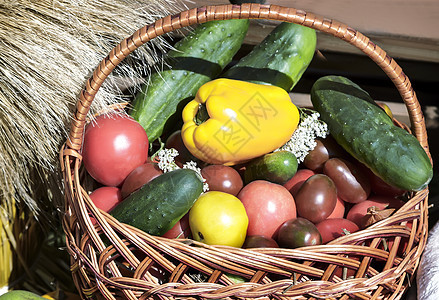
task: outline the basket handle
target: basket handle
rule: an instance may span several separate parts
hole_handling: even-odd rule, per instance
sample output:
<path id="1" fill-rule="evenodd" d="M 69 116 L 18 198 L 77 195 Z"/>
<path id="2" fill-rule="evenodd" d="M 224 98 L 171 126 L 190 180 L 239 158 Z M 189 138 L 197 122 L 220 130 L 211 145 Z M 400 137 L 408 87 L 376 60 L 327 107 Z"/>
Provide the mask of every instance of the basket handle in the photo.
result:
<path id="1" fill-rule="evenodd" d="M 394 59 L 388 56 L 384 50 L 370 41 L 368 37 L 340 22 L 292 8 L 273 5 L 248 4 L 240 5 L 221 5 L 205 6 L 184 11 L 178 14 L 160 19 L 154 23 L 144 26 L 111 50 L 108 56 L 104 58 L 87 81 L 85 87 L 81 92 L 71 126 L 68 139 L 66 143 L 69 148 L 74 150 L 79 151 L 82 145 L 84 129 L 87 115 L 91 104 L 97 92 L 104 81 L 117 65 L 136 49 L 155 37 L 168 33 L 180 28 L 215 20 L 238 19 L 266 19 L 294 23 L 309 27 L 332 35 L 352 44 L 372 59 L 386 74 L 392 81 L 398 90 L 408 110 L 413 133 L 431 159 L 428 145 L 426 128 L 423 114 L 415 93 L 408 78 Z"/>

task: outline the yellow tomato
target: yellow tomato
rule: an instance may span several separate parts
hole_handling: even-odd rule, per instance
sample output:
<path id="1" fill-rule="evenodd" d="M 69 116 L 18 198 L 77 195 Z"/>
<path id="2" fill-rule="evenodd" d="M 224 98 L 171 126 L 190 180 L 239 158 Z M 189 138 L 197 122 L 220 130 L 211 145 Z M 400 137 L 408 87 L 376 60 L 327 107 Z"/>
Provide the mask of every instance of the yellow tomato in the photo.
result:
<path id="1" fill-rule="evenodd" d="M 213 245 L 224 245 L 238 247 L 243 245 L 246 235 L 248 224 L 248 219 L 243 203 L 236 197 L 227 193 L 215 191 L 209 191 L 199 197 L 189 212 L 189 222 L 193 238 L 198 241 Z"/>

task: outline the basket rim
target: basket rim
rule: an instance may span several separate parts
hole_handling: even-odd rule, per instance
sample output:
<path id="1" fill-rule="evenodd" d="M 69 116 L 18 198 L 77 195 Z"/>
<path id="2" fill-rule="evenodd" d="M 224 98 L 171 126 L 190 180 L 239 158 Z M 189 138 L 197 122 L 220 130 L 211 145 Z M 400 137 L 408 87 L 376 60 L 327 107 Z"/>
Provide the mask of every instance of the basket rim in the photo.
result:
<path id="1" fill-rule="evenodd" d="M 120 223 L 109 215 L 96 208 L 87 193 L 82 187 L 80 178 L 81 154 L 84 130 L 90 106 L 101 85 L 118 64 L 137 48 L 154 38 L 180 28 L 215 20 L 221 20 L 233 18 L 248 19 L 265 19 L 295 23 L 328 33 L 349 43 L 358 48 L 376 63 L 394 83 L 408 109 L 413 132 L 430 158 L 424 117 L 415 93 L 408 78 L 394 59 L 388 56 L 386 52 L 361 33 L 343 23 L 300 10 L 276 5 L 244 4 L 241 5 L 215 5 L 198 7 L 165 17 L 143 27 L 117 45 L 101 62 L 87 81 L 79 96 L 67 141 L 60 151 L 60 159 L 65 187 L 66 206 L 63 226 L 66 233 L 67 247 L 72 259 L 72 270 L 75 274 L 74 280 L 77 287 L 85 287 L 80 291 L 85 295 L 99 291 L 105 298 L 114 299 L 113 293 L 105 284 L 121 288 L 128 299 L 145 298 L 156 292 L 167 298 L 192 296 L 195 289 L 200 297 L 253 297 L 259 293 L 267 293 L 267 287 L 275 288 L 283 287 L 283 293 L 276 292 L 277 297 L 296 297 L 305 291 L 317 298 L 334 297 L 349 288 L 352 293 L 367 297 L 365 291 L 371 289 L 374 298 L 385 288 L 391 290 L 396 294 L 401 293 L 406 285 L 407 278 L 416 268 L 426 241 L 428 212 L 428 188 L 415 193 L 403 208 L 389 220 L 382 220 L 381 224 L 404 224 L 413 219 L 413 226 L 411 231 L 397 225 L 387 230 L 388 233 L 397 232 L 402 234 L 395 239 L 395 244 L 399 244 L 403 235 L 409 236 L 409 244 L 418 243 L 417 247 L 411 249 L 403 259 L 396 259 L 398 246 L 388 253 L 385 271 L 377 274 L 371 273 L 369 278 L 359 278 L 349 279 L 330 285 L 326 281 L 307 282 L 292 286 L 293 279 L 277 283 L 267 283 L 265 287 L 261 283 L 236 284 L 231 287 L 223 287 L 213 282 L 193 284 L 184 273 L 184 266 L 174 266 L 173 276 L 183 272 L 181 279 L 194 289 L 184 287 L 182 283 L 171 283 L 164 286 L 150 282 L 146 283 L 139 279 L 125 280 L 113 260 L 105 261 L 117 250 L 132 266 L 139 266 L 138 277 L 147 276 L 148 261 L 140 262 L 133 254 L 129 247 L 138 247 L 150 253 L 158 262 L 163 260 L 158 250 L 168 251 L 168 256 L 178 252 L 185 261 L 197 262 L 189 255 L 192 247 L 184 243 L 151 236 L 135 228 Z M 361 253 L 367 249 L 339 245 L 335 242 L 326 246 L 309 247 L 290 250 L 273 252 L 272 255 L 311 255 L 330 248 L 334 251 L 356 253 Z M 238 251 L 257 253 L 265 250 L 236 250 L 225 247 L 199 246 L 199 251 L 220 261 L 222 257 Z M 357 263 L 347 259 L 343 262 L 343 255 L 325 256 L 330 262 L 357 266 L 363 270 L 368 263 L 366 258 Z M 378 224 L 366 233 L 362 231 L 350 237 L 344 237 L 344 242 L 349 246 L 350 239 L 381 232 Z M 211 272 L 211 282 L 220 279 L 230 284 L 230 280 L 220 271 L 207 270 L 207 267 L 199 266 L 206 272 Z M 120 281 L 104 277 L 103 267 L 108 268 Z M 84 268 L 89 268 L 98 283 L 91 288 L 92 284 Z M 105 234 L 114 246 L 106 247 L 99 234 Z M 320 272 L 311 266 L 305 266 L 313 275 Z M 246 259 L 263 264 L 258 259 L 242 256 L 241 259 Z M 93 225 L 89 218 L 89 213 L 96 219 L 97 225 Z M 380 242 L 379 234 L 373 241 L 375 248 Z M 129 240 L 122 240 L 115 232 L 125 236 Z M 226 263 L 233 269 L 237 261 Z M 280 261 L 276 268 L 281 272 L 283 267 Z M 375 256 L 384 255 L 378 251 L 373 251 Z M 197 253 L 193 255 L 202 259 Z M 162 262 L 170 268 L 169 263 Z M 220 251 L 226 251 L 225 255 Z"/>

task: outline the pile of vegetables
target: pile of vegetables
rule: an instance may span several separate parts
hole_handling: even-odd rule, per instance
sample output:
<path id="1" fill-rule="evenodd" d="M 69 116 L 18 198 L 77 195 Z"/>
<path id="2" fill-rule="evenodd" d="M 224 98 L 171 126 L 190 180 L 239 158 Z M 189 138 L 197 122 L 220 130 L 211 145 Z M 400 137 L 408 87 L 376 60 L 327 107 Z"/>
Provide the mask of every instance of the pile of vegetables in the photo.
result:
<path id="1" fill-rule="evenodd" d="M 136 96 L 128 116 L 121 114 L 101 115 L 86 127 L 82 152 L 85 169 L 100 186 L 89 194 L 95 205 L 120 221 L 136 227 L 150 234 L 172 238 L 190 238 L 207 244 L 249 248 L 260 247 L 294 248 L 327 243 L 342 235 L 353 233 L 389 216 L 402 206 L 407 192 L 420 190 L 426 187 L 432 178 L 432 166 L 428 156 L 414 136 L 394 125 L 391 117 L 370 98 L 369 94 L 347 78 L 328 75 L 317 80 L 311 90 L 312 109 L 295 106 L 288 95 L 311 61 L 315 50 L 316 38 L 314 30 L 296 24 L 280 23 L 264 41 L 233 66 L 226 68 L 240 47 L 248 27 L 247 19 L 211 22 L 201 25 L 176 45 L 176 50 L 169 55 L 169 68 L 151 76 L 150 85 Z"/>

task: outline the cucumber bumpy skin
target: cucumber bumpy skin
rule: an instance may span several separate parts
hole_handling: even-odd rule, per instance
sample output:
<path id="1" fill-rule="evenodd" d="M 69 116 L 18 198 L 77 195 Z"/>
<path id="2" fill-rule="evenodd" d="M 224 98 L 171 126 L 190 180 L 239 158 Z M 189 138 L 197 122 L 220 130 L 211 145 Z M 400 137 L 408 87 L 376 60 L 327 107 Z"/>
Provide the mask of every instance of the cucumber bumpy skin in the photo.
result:
<path id="1" fill-rule="evenodd" d="M 255 180 L 264 180 L 283 185 L 294 176 L 297 171 L 298 163 L 296 156 L 292 152 L 286 151 L 276 151 L 264 155 L 249 162 L 246 166 L 244 173 L 244 180 L 245 184 Z"/>
<path id="2" fill-rule="evenodd" d="M 161 236 L 169 230 L 187 213 L 203 191 L 203 184 L 199 176 L 195 171 L 188 169 L 179 169 L 165 173 L 155 178 L 130 195 L 109 213 L 120 222 L 131 225 L 149 234 L 154 235 Z"/>
<path id="3" fill-rule="evenodd" d="M 163 134 L 165 126 L 172 128 L 172 124 L 167 124 L 168 119 L 170 123 L 175 122 L 174 118 L 187 102 L 193 98 L 201 85 L 217 77 L 231 60 L 240 48 L 249 27 L 249 19 L 235 20 L 211 21 L 198 26 L 187 36 L 178 42 L 166 56 L 168 67 L 162 71 L 151 74 L 148 84 L 144 85 L 133 101 L 129 114 L 144 127 L 151 143 Z"/>
<path id="4" fill-rule="evenodd" d="M 251 52 L 241 59 L 225 73 L 222 77 L 247 81 L 260 84 L 268 84 L 277 86 L 282 88 L 289 92 L 297 83 L 311 62 L 315 52 L 316 46 L 316 34 L 315 30 L 298 24 L 284 22 L 280 24 L 259 44 L 253 48 Z"/>
<path id="5" fill-rule="evenodd" d="M 404 190 L 420 190 L 426 187 L 433 177 L 433 171 L 431 161 L 417 139 L 402 128 L 395 126 L 389 117 L 373 100 L 367 92 L 348 79 L 340 76 L 326 76 L 317 80 L 311 89 L 311 100 L 314 107 L 320 114 L 323 121 L 327 123 L 330 133 L 341 146 L 356 159 L 367 166 L 378 176 L 389 184 Z"/>

